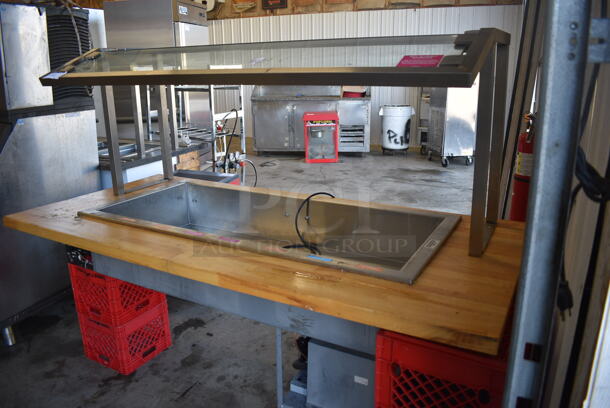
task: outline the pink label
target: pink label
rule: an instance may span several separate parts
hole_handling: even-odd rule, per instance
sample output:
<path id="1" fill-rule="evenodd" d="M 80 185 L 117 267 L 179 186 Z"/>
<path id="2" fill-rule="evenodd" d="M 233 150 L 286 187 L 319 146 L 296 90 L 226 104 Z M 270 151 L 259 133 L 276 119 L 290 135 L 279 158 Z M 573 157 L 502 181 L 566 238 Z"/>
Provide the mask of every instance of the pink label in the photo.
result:
<path id="1" fill-rule="evenodd" d="M 397 65 L 397 67 L 436 67 L 442 59 L 444 55 L 405 55 Z"/>
<path id="2" fill-rule="evenodd" d="M 192 235 L 198 236 L 202 236 L 203 234 L 203 233 L 196 231 L 187 230 L 186 233 Z"/>
<path id="3" fill-rule="evenodd" d="M 355 265 L 356 268 L 368 270 L 380 272 L 384 271 L 383 270 L 382 268 L 375 267 L 367 265 L 361 264 L 357 264 L 359 265 Z"/>
<path id="4" fill-rule="evenodd" d="M 236 243 L 240 242 L 240 240 L 230 238 L 221 236 L 219 236 L 218 239 L 222 240 L 227 242 Z"/>
<path id="5" fill-rule="evenodd" d="M 283 248 L 273 247 L 275 246 L 268 246 L 270 247 L 266 247 L 266 248 L 268 251 L 284 253 L 288 251 L 287 250 Z"/>

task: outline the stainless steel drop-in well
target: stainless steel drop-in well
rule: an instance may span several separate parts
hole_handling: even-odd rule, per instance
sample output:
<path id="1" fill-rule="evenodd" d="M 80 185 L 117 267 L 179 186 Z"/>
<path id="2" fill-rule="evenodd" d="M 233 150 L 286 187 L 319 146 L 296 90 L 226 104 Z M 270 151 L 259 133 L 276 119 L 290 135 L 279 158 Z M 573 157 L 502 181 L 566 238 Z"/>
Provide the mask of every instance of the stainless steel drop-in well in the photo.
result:
<path id="1" fill-rule="evenodd" d="M 284 258 L 302 261 L 406 283 L 414 281 L 461 219 L 457 215 L 381 206 L 364 207 L 361 203 L 323 198 L 311 200 L 309 218 L 302 212 L 299 217 L 300 230 L 307 240 L 316 244 L 321 253 L 311 253 L 307 249 L 288 248 L 300 242 L 294 226 L 298 207 L 304 200 L 276 192 L 261 192 L 210 186 L 187 182 L 177 184 L 94 210 L 79 212 L 80 216 L 97 218 L 211 243 Z"/>

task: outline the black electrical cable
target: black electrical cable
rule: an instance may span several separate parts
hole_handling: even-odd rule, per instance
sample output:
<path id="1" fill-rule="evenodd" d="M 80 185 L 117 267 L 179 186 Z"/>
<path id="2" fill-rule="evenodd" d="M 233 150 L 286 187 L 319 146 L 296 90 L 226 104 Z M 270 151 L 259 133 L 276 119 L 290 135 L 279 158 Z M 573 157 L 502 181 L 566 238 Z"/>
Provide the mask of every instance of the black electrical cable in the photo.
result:
<path id="1" fill-rule="evenodd" d="M 223 130 L 226 125 L 226 123 L 228 120 L 228 116 L 229 116 L 237 109 L 233 108 L 222 118 L 221 122 L 223 122 Z"/>
<path id="2" fill-rule="evenodd" d="M 590 80 L 585 97 L 584 105 L 583 105 L 577 138 L 579 143 L 585 131 L 595 90 L 600 67 L 599 64 L 595 64 L 592 69 Z M 560 269 L 560 279 L 557 300 L 557 306 L 562 314 L 567 310 L 570 311 L 573 306 L 573 300 L 571 290 L 566 276 L 564 254 L 562 254 Z M 583 187 L 581 177 L 587 180 L 587 184 L 590 188 L 591 183 L 588 182 L 589 178 L 586 174 L 587 170 L 593 168 L 583 163 L 583 160 L 586 164 L 586 158 L 583 152 L 579 145 L 577 153 L 575 173 L 579 182 L 572 191 L 568 212 L 568 220 L 571 218 L 572 210 L 579 192 Z"/>
<path id="3" fill-rule="evenodd" d="M 604 197 L 604 193 L 599 190 L 608 191 L 608 180 L 604 183 L 603 179 L 591 165 L 587 162 L 585 153 L 579 145 L 577 152 L 575 174 L 579 182 L 573 190 L 571 196 L 568 212 L 568 221 L 571 217 L 572 209 L 578 194 L 584 187 L 588 197 L 597 202 Z M 599 74 L 600 64 L 594 64 L 592 70 L 581 114 L 578 133 L 576 136 L 579 142 L 584 134 L 586 128 Z M 573 307 L 572 296 L 565 272 L 565 263 L 563 253 L 562 254 L 560 272 L 561 273 L 557 301 L 557 305 L 562 314 L 565 310 L 569 310 Z M 607 15 L 607 1 L 602 1 L 601 6 L 601 16 L 605 18 Z"/>
<path id="4" fill-rule="evenodd" d="M 574 338 L 571 349 L 561 400 L 561 407 L 564 408 L 569 406 L 577 369 L 581 349 L 585 334 L 585 330 L 592 293 L 593 286 L 599 253 L 602 239 L 602 235 L 605 222 L 605 215 L 608 198 L 604 201 L 600 202 L 593 243 L 580 303 L 579 312 L 577 323 L 574 333 Z M 606 168 L 606 183 L 610 178 L 610 158 Z M 575 193 L 579 192 L 575 190 Z"/>
<path id="5" fill-rule="evenodd" d="M 222 168 L 225 173 L 226 171 L 226 164 L 229 152 L 229 150 L 233 137 L 235 134 L 236 127 L 239 120 L 239 113 L 237 109 L 233 108 L 225 117 L 226 118 L 231 112 L 235 112 L 236 118 L 235 117 L 235 122 L 233 128 L 229 137 L 229 140 L 226 147 L 223 164 Z M 225 119 L 225 123 L 226 125 L 226 121 Z M 223 127 L 224 129 L 224 124 Z"/>
<path id="6" fill-rule="evenodd" d="M 255 181 L 252 187 L 256 187 L 257 186 L 258 178 L 257 168 L 256 167 L 252 161 L 247 159 L 241 159 L 245 162 L 249 163 L 252 167 L 254 171 L 255 179 Z"/>
<path id="7" fill-rule="evenodd" d="M 304 237 L 301 232 L 298 224 L 299 216 L 304 206 L 307 205 L 306 216 L 308 223 L 309 221 L 309 203 L 312 198 L 319 195 L 325 195 L 335 199 L 335 196 L 329 193 L 325 192 L 317 192 L 308 196 L 300 205 L 295 215 L 295 229 L 298 236 L 302 243 L 302 245 L 297 244 L 284 246 L 283 248 L 305 248 L 309 249 L 312 254 L 321 254 L 320 250 L 315 243 L 308 242 Z"/>
<path id="8" fill-rule="evenodd" d="M 577 152 L 575 174 L 579 182 L 572 192 L 568 218 L 570 218 L 575 200 L 580 190 L 584 191 L 589 199 L 600 204 L 597 219 L 595 232 L 581 299 L 576 327 L 574 331 L 574 338 L 571 348 L 560 404 L 560 408 L 567 408 L 570 403 L 586 326 L 595 275 L 605 221 L 606 206 L 610 198 L 610 155 L 606 167 L 605 177 L 601 176 L 597 171 L 587 160 L 583 149 L 579 146 Z M 585 131 L 599 75 L 600 65 L 594 64 L 581 116 L 578 138 L 580 140 Z M 558 296 L 558 307 L 562 310 L 561 300 L 571 302 L 571 292 L 567 281 L 562 254 L 561 278 Z M 604 19 L 607 15 L 607 1 L 602 1 L 601 8 L 601 15 Z M 569 304 L 570 309 L 573 304 Z"/>

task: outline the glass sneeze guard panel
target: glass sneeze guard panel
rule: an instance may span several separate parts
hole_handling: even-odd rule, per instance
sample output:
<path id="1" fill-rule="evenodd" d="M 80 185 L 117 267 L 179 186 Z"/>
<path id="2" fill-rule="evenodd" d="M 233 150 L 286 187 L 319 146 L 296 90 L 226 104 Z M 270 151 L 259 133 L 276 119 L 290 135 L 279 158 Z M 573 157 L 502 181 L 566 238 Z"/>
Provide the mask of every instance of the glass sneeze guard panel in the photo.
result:
<path id="1" fill-rule="evenodd" d="M 436 36 L 355 38 L 351 39 L 298 41 L 204 46 L 139 49 L 114 49 L 100 50 L 101 54 L 94 59 L 87 59 L 74 66 L 73 73 L 104 73 L 132 71 L 210 70 L 218 67 L 252 69 L 279 68 L 353 67 L 395 67 L 405 55 L 459 55 L 461 50 L 455 48 L 454 41 L 458 35 Z"/>
<path id="2" fill-rule="evenodd" d="M 509 45 L 510 35 L 498 29 L 483 28 L 461 34 L 449 35 L 355 38 L 182 47 L 141 49 L 95 49 L 42 77 L 41 82 L 47 86 L 68 85 L 108 86 L 125 85 L 285 85 L 289 84 L 316 85 L 470 87 L 488 55 L 498 44 Z M 414 61 L 413 56 L 429 56 L 434 63 L 428 65 L 400 63 L 402 61 Z"/>

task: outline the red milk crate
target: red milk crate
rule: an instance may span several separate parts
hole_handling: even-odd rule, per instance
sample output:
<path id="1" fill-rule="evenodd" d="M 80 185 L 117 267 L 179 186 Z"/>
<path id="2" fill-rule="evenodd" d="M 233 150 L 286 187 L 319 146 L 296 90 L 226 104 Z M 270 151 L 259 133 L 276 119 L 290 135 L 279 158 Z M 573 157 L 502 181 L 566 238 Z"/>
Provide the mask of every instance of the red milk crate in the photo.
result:
<path id="1" fill-rule="evenodd" d="M 382 330 L 377 335 L 376 357 L 375 404 L 376 408 L 396 408 L 400 407 L 427 408 L 478 408 L 490 408 L 501 407 L 506 369 L 506 356 L 498 357 L 487 356 L 450 347 Z"/>
<path id="2" fill-rule="evenodd" d="M 171 338 L 166 300 L 161 303 L 122 326 L 114 327 L 98 322 L 86 316 L 79 315 L 79 319 L 85 354 L 90 359 L 115 370 L 124 375 L 128 375 L 160 353 L 171 345 Z"/>
<path id="3" fill-rule="evenodd" d="M 155 307 L 166 299 L 164 294 L 107 276 L 103 275 L 91 270 L 69 263 L 69 269 L 76 307 L 79 314 L 86 316 L 98 322 L 112 326 L 121 326 L 143 313 Z"/>

